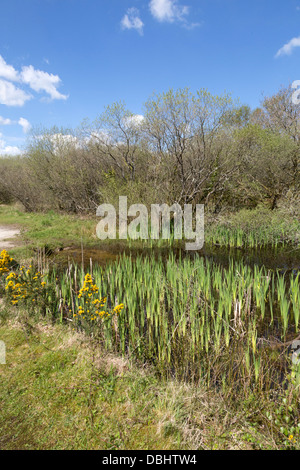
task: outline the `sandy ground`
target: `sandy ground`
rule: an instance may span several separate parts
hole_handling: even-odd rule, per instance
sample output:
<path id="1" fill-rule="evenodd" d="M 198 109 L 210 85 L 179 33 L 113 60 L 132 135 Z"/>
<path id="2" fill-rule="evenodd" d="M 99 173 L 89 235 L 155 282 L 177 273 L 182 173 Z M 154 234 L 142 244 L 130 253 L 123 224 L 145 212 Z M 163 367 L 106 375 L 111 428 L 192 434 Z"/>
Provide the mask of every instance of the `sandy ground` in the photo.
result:
<path id="1" fill-rule="evenodd" d="M 15 245 L 13 238 L 14 237 L 20 233 L 20 230 L 16 229 L 17 228 L 12 228 L 8 226 L 1 226 L 0 224 L 0 251 L 4 249 L 6 249 L 14 247 Z"/>

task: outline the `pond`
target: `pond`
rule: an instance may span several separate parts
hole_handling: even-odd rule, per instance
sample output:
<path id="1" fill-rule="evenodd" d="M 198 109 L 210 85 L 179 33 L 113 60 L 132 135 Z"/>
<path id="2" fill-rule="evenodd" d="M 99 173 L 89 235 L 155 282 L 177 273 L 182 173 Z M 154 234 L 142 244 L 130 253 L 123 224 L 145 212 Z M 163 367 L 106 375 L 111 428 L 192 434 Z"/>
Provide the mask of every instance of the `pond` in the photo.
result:
<path id="1" fill-rule="evenodd" d="M 270 247 L 239 249 L 233 248 L 205 245 L 201 251 L 193 252 L 188 252 L 180 248 L 174 248 L 166 247 L 164 248 L 152 247 L 131 248 L 117 243 L 106 247 L 96 245 L 88 248 L 75 246 L 66 248 L 51 256 L 52 260 L 59 265 L 64 266 L 70 263 L 83 264 L 85 268 L 89 267 L 91 263 L 104 267 L 111 262 L 116 261 L 123 253 L 134 258 L 139 255 L 145 256 L 156 257 L 162 256 L 167 258 L 171 251 L 177 257 L 187 257 L 192 258 L 198 255 L 206 259 L 227 268 L 231 261 L 237 261 L 250 266 L 264 266 L 269 270 L 280 271 L 278 272 L 292 271 L 296 272 L 300 270 L 300 247 L 288 246 L 272 248 Z"/>

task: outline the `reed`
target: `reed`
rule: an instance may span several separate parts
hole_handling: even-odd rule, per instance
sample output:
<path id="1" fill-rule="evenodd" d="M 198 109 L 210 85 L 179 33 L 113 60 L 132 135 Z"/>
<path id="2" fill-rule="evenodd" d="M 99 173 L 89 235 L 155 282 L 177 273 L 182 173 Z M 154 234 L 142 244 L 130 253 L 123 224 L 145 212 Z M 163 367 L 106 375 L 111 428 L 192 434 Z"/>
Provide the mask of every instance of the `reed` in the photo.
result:
<path id="1" fill-rule="evenodd" d="M 279 245 L 282 247 L 289 244 L 299 244 L 297 239 L 292 240 L 289 227 L 283 228 L 271 226 L 269 228 L 265 227 L 257 227 L 254 229 L 243 229 L 237 226 L 217 225 L 218 226 L 207 227 L 205 235 L 206 243 L 232 248 L 251 248 L 272 247 L 276 249 Z"/>
<path id="2" fill-rule="evenodd" d="M 67 321 L 75 328 L 84 330 L 102 343 L 105 348 L 153 365 L 160 375 L 188 380 L 200 380 L 217 387 L 244 388 L 250 390 L 254 387 L 267 388 L 281 380 L 283 367 L 288 370 L 289 364 L 288 357 L 282 360 L 285 342 L 295 338 L 299 329 L 300 302 L 299 275 L 267 271 L 264 267 L 250 266 L 231 260 L 227 269 L 196 255 L 193 259 L 186 257 L 177 257 L 171 252 L 166 259 L 161 256 L 156 258 L 138 256 L 134 259 L 123 254 L 118 261 L 102 268 L 90 262 L 90 272 L 85 272 L 82 266 L 70 264 L 66 270 L 59 271 L 54 267 L 49 268 L 39 259 L 38 265 L 45 268 L 40 278 L 30 274 L 26 279 L 26 296 L 19 299 L 27 309 L 34 292 L 35 310 L 43 300 L 44 311 L 61 322 Z M 7 278 L 7 299 L 12 303 L 16 301 L 13 295 L 16 276 L 9 274 Z M 40 295 L 33 281 L 40 284 Z M 36 273 L 34 264 L 31 272 Z"/>
<path id="3" fill-rule="evenodd" d="M 268 374 L 265 359 L 272 348 L 267 338 L 274 337 L 282 345 L 288 336 L 295 337 L 299 327 L 299 276 L 268 272 L 264 267 L 252 269 L 241 262 L 231 261 L 227 269 L 196 256 L 193 260 L 186 258 L 177 258 L 171 253 L 167 259 L 160 257 L 156 259 L 138 256 L 134 259 L 124 255 L 118 261 L 104 268 L 93 266 L 92 272 L 93 282 L 99 289 L 99 296 L 107 296 L 107 307 L 112 308 L 122 302 L 124 308 L 107 327 L 103 341 L 107 348 L 152 364 L 162 375 L 188 379 L 205 380 L 215 384 L 239 386 L 244 377 L 254 386 L 264 387 L 278 379 L 281 364 L 278 358 L 278 377 L 271 378 Z M 78 293 L 86 274 L 80 266 L 71 266 L 57 278 L 55 270 L 49 273 L 48 283 L 58 283 L 65 317 L 71 322 L 80 305 Z M 264 380 L 258 377 L 264 369 Z M 272 373 L 276 372 L 276 358 Z"/>

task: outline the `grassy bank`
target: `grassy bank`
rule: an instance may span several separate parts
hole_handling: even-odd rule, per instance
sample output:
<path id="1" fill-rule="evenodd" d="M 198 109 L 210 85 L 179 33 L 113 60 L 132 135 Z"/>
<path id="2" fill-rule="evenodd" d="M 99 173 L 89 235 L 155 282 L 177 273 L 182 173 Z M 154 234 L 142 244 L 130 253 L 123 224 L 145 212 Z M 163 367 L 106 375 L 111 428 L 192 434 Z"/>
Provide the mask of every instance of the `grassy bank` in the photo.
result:
<path id="1" fill-rule="evenodd" d="M 299 397 L 299 366 L 292 366 L 289 348 L 299 334 L 299 277 L 268 273 L 263 268 L 254 270 L 241 264 L 232 264 L 229 269 L 223 269 L 201 259 L 176 261 L 171 257 L 167 262 L 138 257 L 135 262 L 125 257 L 103 270 L 98 267 L 89 275 L 73 266 L 60 273 L 53 271 L 41 273 L 34 262 L 29 266 L 14 267 L 14 261 L 2 253 L 2 322 L 0 339 L 6 343 L 8 352 L 7 366 L 3 366 L 0 390 L 3 430 L 5 447 L 26 445 L 36 448 L 166 449 L 271 448 L 300 448 Z M 25 442 L 30 436 L 37 436 L 35 441 Z M 113 307 L 123 301 L 124 308 Z"/>
<path id="2" fill-rule="evenodd" d="M 100 449 L 105 450 L 128 449 L 288 449 L 293 445 L 283 439 L 279 441 L 265 413 L 266 409 L 263 400 L 250 399 L 244 402 L 234 402 L 226 394 L 209 392 L 203 387 L 158 380 L 150 369 L 138 367 L 133 363 L 114 355 L 105 353 L 99 346 L 95 347 L 84 335 L 76 333 L 66 326 L 31 321 L 23 311 L 17 317 L 10 310 L 1 310 L 2 319 L 0 327 L 0 339 L 6 343 L 7 353 L 7 365 L 0 365 L 0 449 Z"/>
<path id="3" fill-rule="evenodd" d="M 300 237 L 299 207 L 295 213 L 290 213 L 286 210 L 282 209 L 273 211 L 263 206 L 250 210 L 244 209 L 234 213 L 228 213 L 220 216 L 216 219 L 207 224 L 206 241 L 213 244 L 229 247 L 244 247 L 253 248 L 270 246 L 275 247 L 287 245 L 294 245 L 299 247 Z"/>
<path id="4" fill-rule="evenodd" d="M 76 334 L 66 327 L 29 323 L 24 319 L 2 324 L 0 330 L 0 338 L 6 343 L 7 353 L 7 364 L 0 366 L 1 381 L 0 386 L 0 449 L 131 449 L 180 448 L 183 444 L 184 417 L 175 418 L 180 410 L 182 403 L 188 397 L 186 392 L 178 388 L 181 396 L 177 399 L 175 388 L 172 384 L 164 386 L 158 383 L 150 373 L 138 371 L 126 361 L 120 358 L 108 355 L 92 346 L 83 335 Z"/>
<path id="5" fill-rule="evenodd" d="M 12 253 L 21 257 L 30 257 L 35 249 L 47 247 L 52 250 L 72 246 L 88 248 L 95 247 L 116 252 L 126 249 L 134 249 L 151 248 L 155 246 L 170 246 L 170 242 L 166 240 L 152 241 L 120 241 L 108 240 L 100 241 L 96 235 L 97 216 L 78 216 L 51 211 L 46 213 L 28 213 L 16 205 L 0 205 L 0 224 L 6 224 L 16 226 L 22 230 Z M 278 247 L 276 246 L 293 245 L 299 248 L 300 232 L 300 223 L 298 218 L 285 212 L 279 211 L 272 211 L 263 207 L 252 210 L 245 210 L 235 213 L 224 214 L 217 217 L 207 214 L 205 220 L 205 244 L 225 247 L 254 248 L 268 246 Z M 180 242 L 176 241 L 176 245 L 180 247 Z"/>
<path id="6" fill-rule="evenodd" d="M 18 263 L 14 262 L 7 253 L 1 253 L 0 276 L 0 339 L 7 344 L 7 364 L 0 366 L 0 448 L 67 449 L 300 449 L 300 430 L 299 369 L 291 364 L 291 342 L 300 336 L 300 305 L 299 276 L 296 272 L 282 273 L 231 261 L 225 268 L 199 256 L 176 258 L 171 252 L 169 257 L 121 256 L 118 261 L 103 268 L 91 265 L 88 272 L 74 265 L 64 269 L 49 268 L 39 253 L 32 262 L 23 262 L 21 256 L 29 258 L 34 248 L 69 243 L 92 243 L 95 221 L 58 214 L 27 214 L 16 208 L 1 206 L 0 223 L 21 226 L 20 247 L 12 251 Z M 254 229 L 257 221 L 250 224 L 242 213 L 237 216 Z"/>
<path id="7" fill-rule="evenodd" d="M 58 248 L 70 245 L 79 245 L 82 243 L 87 246 L 96 242 L 97 240 L 95 232 L 96 220 L 88 217 L 77 217 L 66 214 L 56 213 L 52 211 L 45 213 L 27 213 L 21 208 L 15 205 L 0 205 L 0 224 L 6 224 L 15 226 L 21 229 L 20 235 L 16 241 L 17 246 L 13 249 L 13 253 L 22 254 L 27 254 L 32 253 L 33 249 L 40 247 Z"/>

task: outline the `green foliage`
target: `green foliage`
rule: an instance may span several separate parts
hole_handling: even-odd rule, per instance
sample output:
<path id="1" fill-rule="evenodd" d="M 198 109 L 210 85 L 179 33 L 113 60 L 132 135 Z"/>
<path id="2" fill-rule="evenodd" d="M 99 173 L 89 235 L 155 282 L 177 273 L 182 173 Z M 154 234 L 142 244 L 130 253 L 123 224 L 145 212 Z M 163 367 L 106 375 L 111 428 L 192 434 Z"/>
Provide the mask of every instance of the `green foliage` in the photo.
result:
<path id="1" fill-rule="evenodd" d="M 212 206 L 216 212 L 227 207 L 251 208 L 261 203 L 268 204 L 273 210 L 288 192 L 299 193 L 299 143 L 298 108 L 289 102 L 291 89 L 285 89 L 264 101 L 263 108 L 251 112 L 249 107 L 234 101 L 230 95 L 215 96 L 204 88 L 193 93 L 186 88 L 153 95 L 144 105 L 144 116 L 137 116 L 129 110 L 123 102 L 112 103 L 92 124 L 87 119 L 76 132 L 71 129 L 36 129 L 31 135 L 25 154 L 20 157 L 0 159 L 1 179 L 0 197 L 6 202 L 13 200 L 20 201 L 28 212 L 53 209 L 71 213 L 94 213 L 97 206 L 104 201 L 114 203 L 118 196 L 126 194 L 136 202 L 148 204 L 176 201 L 181 204 L 203 202 Z"/>
<path id="2" fill-rule="evenodd" d="M 227 269 L 196 256 L 191 260 L 187 258 L 177 260 L 170 254 L 168 260 L 137 257 L 134 262 L 125 256 L 103 270 L 96 266 L 90 275 L 77 266 L 71 266 L 65 271 L 57 271 L 53 268 L 42 275 L 32 268 L 21 268 L 20 274 L 13 272 L 6 277 L 6 293 L 9 300 L 18 306 L 24 305 L 28 312 L 49 312 L 56 320 L 72 322 L 73 327 L 99 339 L 108 351 L 115 351 L 151 363 L 161 376 L 200 380 L 207 384 L 222 384 L 223 389 L 244 387 L 246 394 L 254 388 L 268 389 L 275 380 L 280 380 L 282 365 L 281 356 L 264 344 L 264 333 L 273 336 L 284 342 L 288 335 L 298 334 L 300 303 L 299 277 L 291 273 L 289 277 L 254 266 L 254 270 L 240 262 L 231 262 Z"/>
<path id="3" fill-rule="evenodd" d="M 282 246 L 286 244 L 295 245 L 299 245 L 300 237 L 300 224 L 298 218 L 290 215 L 286 210 L 282 210 L 272 211 L 268 208 L 264 206 L 259 206 L 254 209 L 244 209 L 226 216 L 220 216 L 218 222 L 208 223 L 206 227 L 205 236 L 206 243 L 212 243 L 217 245 L 233 247 L 246 247 L 255 248 L 259 246 L 271 246 L 276 247 L 280 245 Z"/>

